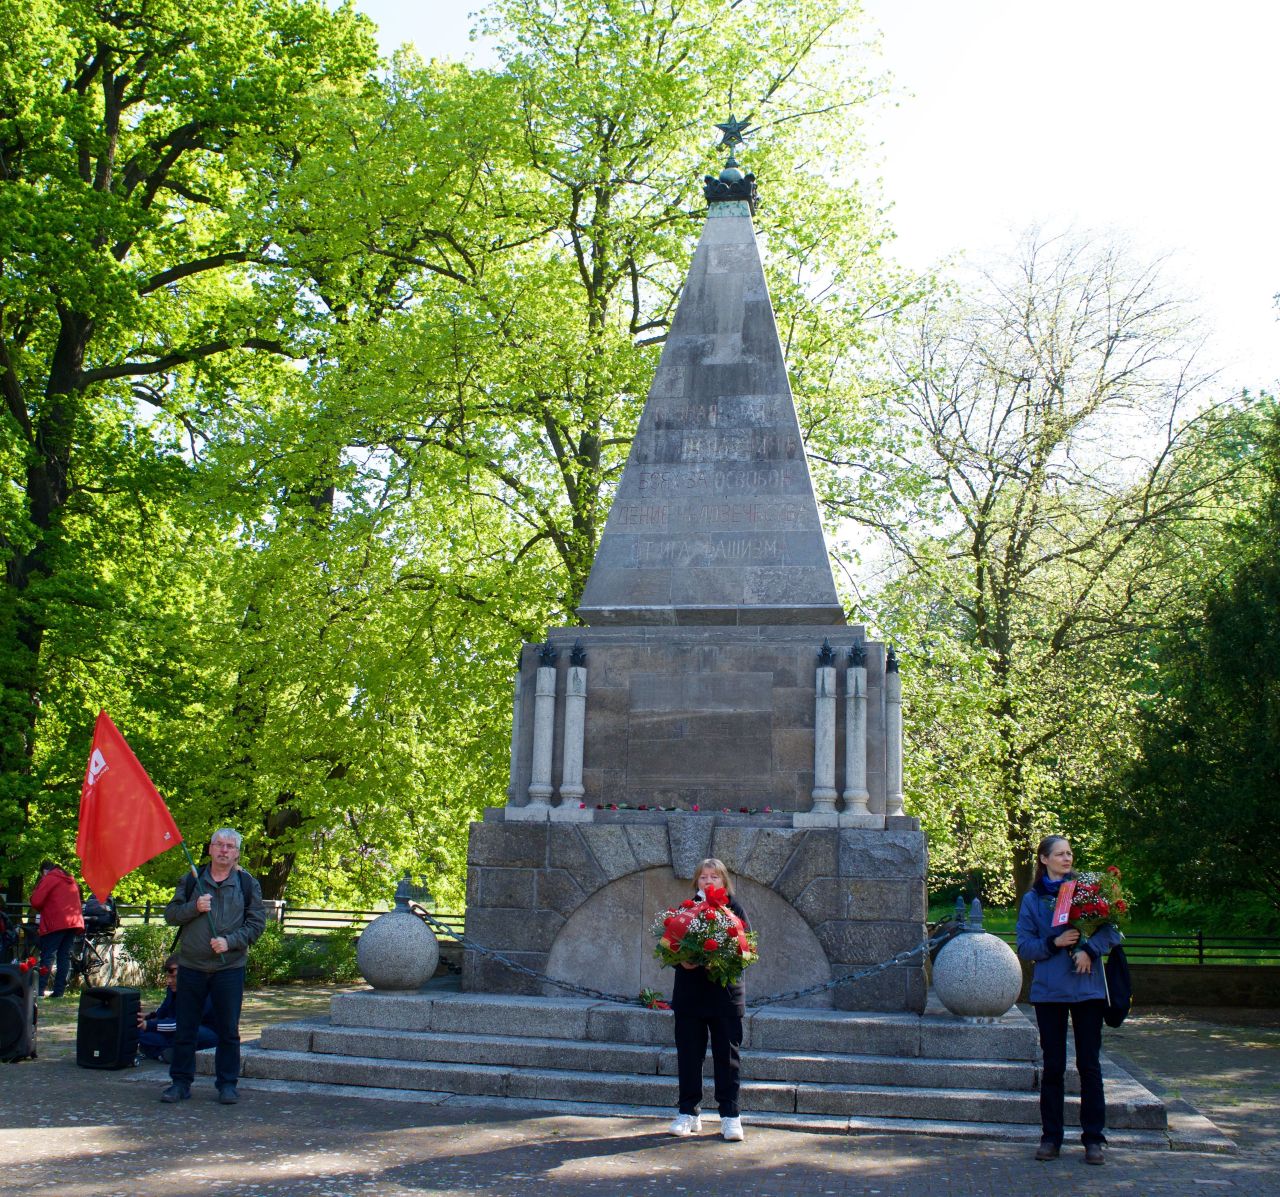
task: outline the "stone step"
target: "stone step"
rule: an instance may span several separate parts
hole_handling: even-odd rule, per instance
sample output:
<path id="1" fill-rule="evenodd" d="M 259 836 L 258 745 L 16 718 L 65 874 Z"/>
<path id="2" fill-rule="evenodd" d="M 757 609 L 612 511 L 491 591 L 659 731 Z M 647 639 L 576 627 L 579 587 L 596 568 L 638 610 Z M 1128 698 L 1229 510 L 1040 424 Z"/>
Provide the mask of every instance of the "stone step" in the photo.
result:
<path id="1" fill-rule="evenodd" d="M 411 993 L 363 991 L 334 995 L 330 1017 L 333 1025 L 416 1032 L 438 1032 L 665 1046 L 672 1044 L 671 1013 L 589 999 L 523 997 L 487 994 L 435 993 L 428 990 Z M 743 1050 L 822 1052 L 904 1058 L 1035 1061 L 1039 1055 L 1036 1028 L 1017 1010 L 985 1023 L 969 1022 L 948 1014 L 871 1013 L 772 1007 L 746 1013 Z"/>
<path id="2" fill-rule="evenodd" d="M 647 1107 L 600 1103 L 534 1101 L 491 1097 L 457 1097 L 444 1093 L 374 1087 L 263 1079 L 242 1080 L 242 1090 L 305 1096 L 326 1100 L 353 1098 L 396 1103 L 441 1106 L 467 1110 L 500 1110 L 511 1115 L 629 1118 L 656 1123 L 655 1129 L 664 1129 L 672 1114 L 671 1107 Z M 823 1115 L 794 1115 L 747 1112 L 742 1119 L 747 1126 L 837 1135 L 884 1134 L 919 1134 L 968 1141 L 992 1141 L 1037 1144 L 1041 1127 L 1030 1125 L 893 1118 L 845 1118 Z M 1191 1110 L 1179 1114 L 1177 1102 L 1170 1110 L 1168 1130 L 1160 1131 L 1108 1127 L 1108 1140 L 1111 1147 L 1150 1151 L 1236 1152 L 1236 1145 L 1204 1117 Z M 712 1113 L 705 1135 L 719 1133 Z M 213 1070 L 211 1061 L 201 1072 L 208 1074 Z M 128 1080 L 150 1080 L 145 1076 L 121 1078 Z"/>
<path id="3" fill-rule="evenodd" d="M 303 1021 L 264 1028 L 259 1045 L 266 1050 L 312 1051 L 325 1054 L 438 1063 L 467 1063 L 675 1077 L 678 1069 L 674 1045 L 587 1042 L 575 1043 L 556 1039 L 435 1032 L 411 1032 L 329 1025 L 328 1021 Z M 743 1055 L 743 1079 L 846 1084 L 866 1084 L 1034 1091 L 1037 1081 L 1036 1066 L 1026 1061 L 949 1060 L 921 1057 L 897 1058 L 859 1054 L 751 1050 Z"/>
<path id="4" fill-rule="evenodd" d="M 244 1051 L 243 1073 L 247 1078 L 418 1090 L 445 1095 L 498 1097 L 551 1102 L 562 1101 L 661 1107 L 674 1105 L 675 1081 L 668 1076 L 454 1062 L 420 1061 L 363 1056 L 332 1055 L 313 1051 L 269 1050 L 250 1044 Z M 1035 1092 L 881 1085 L 745 1080 L 741 1102 L 746 1110 L 760 1113 L 918 1119 L 952 1122 L 999 1122 L 1026 1125 L 1039 1123 L 1038 1098 Z M 1164 1104 L 1125 1074 L 1108 1077 L 1108 1124 L 1120 1128 L 1160 1130 L 1166 1126 Z M 1078 1118 L 1077 1101 L 1068 1096 L 1066 1114 L 1068 1123 Z M 203 1059 L 202 1071 L 212 1067 L 212 1059 Z"/>

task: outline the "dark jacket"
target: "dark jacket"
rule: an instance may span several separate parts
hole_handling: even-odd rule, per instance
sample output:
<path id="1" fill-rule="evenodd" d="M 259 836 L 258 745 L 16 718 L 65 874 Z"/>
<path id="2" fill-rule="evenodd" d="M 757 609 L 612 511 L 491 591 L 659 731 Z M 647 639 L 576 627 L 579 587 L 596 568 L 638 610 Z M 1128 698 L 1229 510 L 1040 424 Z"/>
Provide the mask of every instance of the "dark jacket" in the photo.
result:
<path id="1" fill-rule="evenodd" d="M 689 969 L 676 965 L 671 1004 L 676 1015 L 690 1015 L 696 1017 L 712 1017 L 734 1015 L 741 1017 L 745 1015 L 745 988 L 742 982 L 726 986 L 711 979 L 704 967 Z M 742 908 L 734 898 L 730 898 L 728 906 L 742 921 L 746 930 L 750 931 L 750 925 Z"/>
<path id="2" fill-rule="evenodd" d="M 1035 963 L 1029 997 L 1031 1002 L 1073 1002 L 1105 998 L 1102 958 L 1123 939 L 1120 932 L 1110 923 L 1101 927 L 1089 938 L 1082 937 L 1083 948 L 1094 960 L 1093 970 L 1087 974 L 1076 973 L 1073 956 L 1068 949 L 1058 947 L 1052 942 L 1066 927 L 1051 927 L 1056 898 L 1040 882 L 1023 897 L 1016 925 L 1018 957 Z"/>
<path id="3" fill-rule="evenodd" d="M 63 869 L 56 866 L 45 873 L 31 894 L 30 905 L 40 913 L 39 932 L 43 935 L 70 929 L 83 931 L 84 925 L 80 890 L 74 879 Z"/>
<path id="4" fill-rule="evenodd" d="M 181 928 L 177 952 L 180 965 L 208 972 L 245 967 L 248 947 L 257 940 L 265 928 L 265 914 L 259 882 L 245 871 L 235 868 L 222 883 L 215 883 L 206 865 L 199 872 L 197 880 L 193 882 L 188 873 L 177 885 L 174 897 L 165 908 L 164 916 L 167 923 Z M 228 949 L 220 961 L 210 948 L 210 940 L 216 932 L 210 930 L 209 916 L 196 910 L 196 900 L 201 893 L 212 893 L 213 903 L 210 911 L 217 935 L 227 938 Z M 240 873 L 247 884 L 242 885 Z"/>

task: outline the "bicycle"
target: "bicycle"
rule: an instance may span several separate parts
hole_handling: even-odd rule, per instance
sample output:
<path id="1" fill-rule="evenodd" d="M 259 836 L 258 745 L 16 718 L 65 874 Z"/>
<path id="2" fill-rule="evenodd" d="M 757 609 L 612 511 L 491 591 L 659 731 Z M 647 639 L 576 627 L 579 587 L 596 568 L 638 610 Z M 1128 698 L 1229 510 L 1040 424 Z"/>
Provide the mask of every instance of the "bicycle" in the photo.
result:
<path id="1" fill-rule="evenodd" d="M 68 988 L 74 987 L 79 982 L 84 987 L 95 987 L 108 984 L 114 976 L 116 969 L 116 946 L 114 929 L 85 932 L 77 937 L 72 947 Z"/>

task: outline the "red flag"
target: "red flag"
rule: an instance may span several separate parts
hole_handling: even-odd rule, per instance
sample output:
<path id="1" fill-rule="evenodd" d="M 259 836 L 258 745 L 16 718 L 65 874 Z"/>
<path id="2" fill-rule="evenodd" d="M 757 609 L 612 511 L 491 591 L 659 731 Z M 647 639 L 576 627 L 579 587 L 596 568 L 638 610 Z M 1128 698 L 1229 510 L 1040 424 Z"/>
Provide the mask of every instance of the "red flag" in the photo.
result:
<path id="1" fill-rule="evenodd" d="M 95 896 L 104 901 L 122 876 L 182 841 L 182 837 L 157 789 L 105 711 L 101 711 L 96 721 L 92 745 L 82 789 L 76 850 L 82 862 L 82 875 Z"/>

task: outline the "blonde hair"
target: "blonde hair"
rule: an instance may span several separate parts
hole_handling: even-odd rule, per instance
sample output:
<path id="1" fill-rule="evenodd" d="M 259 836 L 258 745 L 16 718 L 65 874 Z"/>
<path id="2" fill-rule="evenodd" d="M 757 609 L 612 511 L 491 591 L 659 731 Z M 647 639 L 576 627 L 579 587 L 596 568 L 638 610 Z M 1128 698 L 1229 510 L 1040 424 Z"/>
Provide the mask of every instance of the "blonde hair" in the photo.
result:
<path id="1" fill-rule="evenodd" d="M 695 893 L 698 887 L 697 879 L 705 869 L 709 868 L 718 872 L 723 880 L 725 889 L 730 897 L 733 897 L 734 888 L 732 875 L 722 860 L 718 858 L 705 858 L 697 865 L 693 875 L 693 882 Z"/>

